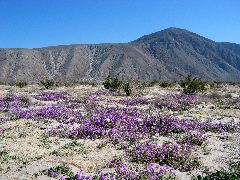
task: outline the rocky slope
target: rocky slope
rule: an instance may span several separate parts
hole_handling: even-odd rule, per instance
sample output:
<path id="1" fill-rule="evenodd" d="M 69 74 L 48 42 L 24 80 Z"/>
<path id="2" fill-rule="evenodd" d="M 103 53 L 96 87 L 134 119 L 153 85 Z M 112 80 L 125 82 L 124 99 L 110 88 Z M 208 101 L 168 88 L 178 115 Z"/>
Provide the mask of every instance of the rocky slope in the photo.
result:
<path id="1" fill-rule="evenodd" d="M 82 45 L 70 45 L 31 49 L 0 49 L 0 82 L 11 82 L 19 80 L 24 80 L 28 82 L 35 82 L 47 78 L 54 78 L 58 80 L 68 80 L 72 81 L 91 80 L 103 80 L 109 74 L 123 78 L 134 79 L 151 80 L 155 79 L 160 80 L 178 80 L 189 74 L 192 74 L 206 80 L 213 81 L 240 81 L 240 45 L 231 43 L 221 43 L 213 41 L 183 29 L 175 28 L 169 28 L 164 30 L 148 35 L 142 37 L 134 41 L 123 44 L 104 44 Z"/>

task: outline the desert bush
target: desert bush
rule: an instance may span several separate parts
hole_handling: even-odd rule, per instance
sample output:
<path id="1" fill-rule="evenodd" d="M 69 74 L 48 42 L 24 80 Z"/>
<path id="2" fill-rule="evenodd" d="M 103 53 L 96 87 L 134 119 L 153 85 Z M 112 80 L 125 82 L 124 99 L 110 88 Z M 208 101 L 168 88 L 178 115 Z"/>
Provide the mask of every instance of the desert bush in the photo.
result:
<path id="1" fill-rule="evenodd" d="M 24 88 L 22 87 L 27 86 L 27 82 L 25 81 L 17 81 L 13 84 L 16 84 L 14 85 L 20 88 Z"/>
<path id="2" fill-rule="evenodd" d="M 159 81 L 157 80 L 153 80 L 149 82 L 149 87 L 151 87 L 157 84 L 159 84 Z"/>
<path id="3" fill-rule="evenodd" d="M 92 81 L 81 81 L 79 82 L 78 83 L 78 84 L 83 85 L 91 85 L 93 87 L 97 86 L 97 83 Z"/>
<path id="4" fill-rule="evenodd" d="M 206 89 L 207 83 L 202 81 L 198 78 L 192 78 L 191 74 L 190 76 L 189 74 L 184 80 L 180 81 L 179 85 L 183 88 L 183 93 L 189 94 L 193 93 L 197 93 L 206 91 Z"/>
<path id="5" fill-rule="evenodd" d="M 230 165 L 230 170 L 235 173 L 238 177 L 239 179 L 240 177 L 240 161 L 234 161 L 236 162 L 231 162 Z"/>
<path id="6" fill-rule="evenodd" d="M 130 96 L 131 94 L 131 88 L 129 82 L 123 84 L 123 88 L 127 96 Z"/>
<path id="7" fill-rule="evenodd" d="M 65 81 L 61 84 L 63 84 L 63 86 L 68 87 L 73 87 L 77 85 L 77 82 L 73 81 Z"/>
<path id="8" fill-rule="evenodd" d="M 164 88 L 169 87 L 173 87 L 174 85 L 174 83 L 170 82 L 161 82 L 160 81 L 159 86 Z"/>
<path id="9" fill-rule="evenodd" d="M 219 81 L 212 81 L 214 82 L 210 82 L 209 84 L 211 88 L 213 88 L 218 89 L 223 87 L 224 85 L 224 83 Z"/>
<path id="10" fill-rule="evenodd" d="M 226 98 L 232 98 L 232 94 L 228 93 L 225 93 L 224 96 Z"/>
<path id="11" fill-rule="evenodd" d="M 179 143 L 183 143 L 182 144 L 186 143 L 188 144 L 201 146 L 205 141 L 207 138 L 207 137 L 204 133 L 200 132 L 197 132 L 192 131 L 188 132 L 183 135 L 177 139 Z"/>
<path id="12" fill-rule="evenodd" d="M 119 90 L 122 84 L 122 81 L 121 81 L 116 78 L 114 78 L 110 76 L 108 76 L 105 81 L 104 83 L 103 81 L 103 84 L 105 88 L 110 90 L 111 91 L 115 91 Z"/>
<path id="13" fill-rule="evenodd" d="M 209 96 L 210 98 L 215 99 L 220 99 L 221 97 L 221 95 L 217 92 L 212 92 Z"/>
<path id="14" fill-rule="evenodd" d="M 143 83 L 139 81 L 133 81 L 135 80 L 131 81 L 131 96 L 134 97 L 139 97 L 143 96 L 145 87 Z"/>
<path id="15" fill-rule="evenodd" d="M 236 180 L 238 179 L 237 174 L 236 174 L 233 172 L 222 170 L 217 170 L 217 171 L 209 173 L 208 172 L 206 176 L 199 175 L 195 178 L 198 180 Z"/>
<path id="16" fill-rule="evenodd" d="M 0 81 L 0 85 L 7 85 L 8 83 Z"/>
<path id="17" fill-rule="evenodd" d="M 50 89 L 55 86 L 56 86 L 56 84 L 54 80 L 50 79 L 45 79 L 47 80 L 40 81 L 40 84 L 46 88 L 46 89 Z"/>
<path id="18" fill-rule="evenodd" d="M 235 82 L 227 82 L 228 85 L 231 85 L 234 86 L 238 84 Z"/>
<path id="19" fill-rule="evenodd" d="M 123 90 L 127 96 L 130 96 L 132 94 L 132 90 L 129 82 L 125 82 L 117 79 L 118 78 L 114 78 L 110 76 L 108 76 L 103 84 L 105 88 L 110 90 L 111 91 L 116 92 L 114 91 L 119 91 Z"/>
<path id="20" fill-rule="evenodd" d="M 36 177 L 43 175 L 46 175 L 50 177 L 56 178 L 58 176 L 62 174 L 64 174 L 70 177 L 74 177 L 74 174 L 68 166 L 64 165 L 57 165 L 59 166 L 48 168 L 50 169 L 46 169 L 34 174 L 35 178 Z"/>
<path id="21" fill-rule="evenodd" d="M 142 84 L 142 86 L 147 87 L 153 87 L 154 85 L 158 85 L 159 83 L 159 81 L 157 80 L 154 80 L 150 81 L 140 81 L 138 82 Z"/>

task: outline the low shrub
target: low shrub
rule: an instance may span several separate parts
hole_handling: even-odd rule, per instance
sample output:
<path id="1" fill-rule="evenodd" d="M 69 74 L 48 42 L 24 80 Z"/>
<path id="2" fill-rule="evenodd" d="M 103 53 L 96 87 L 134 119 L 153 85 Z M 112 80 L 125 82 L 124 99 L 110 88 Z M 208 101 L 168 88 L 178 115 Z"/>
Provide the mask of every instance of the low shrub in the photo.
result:
<path id="1" fill-rule="evenodd" d="M 159 81 L 157 80 L 153 80 L 149 82 L 149 87 L 151 87 L 159 83 Z"/>
<path id="2" fill-rule="evenodd" d="M 189 94 L 196 93 L 201 93 L 205 91 L 206 91 L 207 83 L 202 81 L 198 78 L 192 78 L 191 74 L 190 76 L 189 74 L 184 80 L 180 81 L 179 85 L 183 88 L 183 93 Z"/>
<path id="3" fill-rule="evenodd" d="M 50 169 L 46 169 L 34 174 L 35 178 L 36 177 L 43 175 L 47 175 L 47 176 L 55 178 L 62 174 L 64 174 L 70 177 L 74 177 L 74 174 L 68 166 L 64 165 L 57 165 L 59 166 L 48 168 Z"/>
<path id="4" fill-rule="evenodd" d="M 180 137 L 177 139 L 179 143 L 186 143 L 188 144 L 201 146 L 205 141 L 207 138 L 207 137 L 204 133 L 191 131 L 186 133 L 181 137 Z"/>
<path id="5" fill-rule="evenodd" d="M 123 87 L 124 90 L 127 96 L 130 96 L 131 94 L 131 88 L 129 83 L 128 82 L 124 84 Z"/>
<path id="6" fill-rule="evenodd" d="M 78 83 L 74 81 L 66 81 L 62 82 L 62 85 L 66 87 L 73 87 L 77 85 Z"/>
<path id="7" fill-rule="evenodd" d="M 105 81 L 104 83 L 103 81 L 103 84 L 105 88 L 110 90 L 111 91 L 115 91 L 119 90 L 120 86 L 121 88 L 122 82 L 123 81 L 121 81 L 116 78 L 114 78 L 110 76 L 108 76 Z"/>
<path id="8" fill-rule="evenodd" d="M 212 99 L 215 99 L 216 100 L 221 98 L 222 96 L 217 92 L 213 92 L 208 96 Z"/>
<path id="9" fill-rule="evenodd" d="M 27 82 L 25 81 L 18 81 L 14 83 L 15 85 L 16 86 L 20 88 L 22 88 L 26 86 L 27 86 Z"/>
<path id="10" fill-rule="evenodd" d="M 109 91 L 113 91 L 113 92 L 122 90 L 127 94 L 125 95 L 130 96 L 132 93 L 131 89 L 130 84 L 129 82 L 124 82 L 120 80 L 119 80 L 116 78 L 114 78 L 110 76 L 108 76 L 103 84 L 105 88 L 111 90 Z"/>
<path id="11" fill-rule="evenodd" d="M 174 85 L 174 83 L 170 82 L 161 82 L 160 81 L 159 86 L 163 88 L 169 87 L 173 87 Z"/>
<path id="12" fill-rule="evenodd" d="M 81 81 L 79 82 L 78 83 L 78 84 L 83 85 L 91 85 L 93 87 L 97 86 L 97 82 L 89 81 Z"/>
<path id="13" fill-rule="evenodd" d="M 236 180 L 238 179 L 237 174 L 236 174 L 233 172 L 222 170 L 217 170 L 217 171 L 209 173 L 206 174 L 208 175 L 202 176 L 203 175 L 199 175 L 195 178 L 198 180 Z"/>
<path id="14" fill-rule="evenodd" d="M 139 81 L 138 83 L 142 85 L 144 87 L 153 87 L 154 85 L 158 85 L 159 83 L 159 81 L 157 80 L 153 80 L 151 81 Z"/>
<path id="15" fill-rule="evenodd" d="M 230 170 L 236 174 L 239 179 L 240 177 L 240 161 L 235 161 L 234 163 L 234 161 L 230 163 Z"/>
<path id="16" fill-rule="evenodd" d="M 54 87 L 55 85 L 56 87 L 56 84 L 54 80 L 50 79 L 45 79 L 47 80 L 40 81 L 40 84 L 46 88 L 46 89 L 50 89 Z"/>

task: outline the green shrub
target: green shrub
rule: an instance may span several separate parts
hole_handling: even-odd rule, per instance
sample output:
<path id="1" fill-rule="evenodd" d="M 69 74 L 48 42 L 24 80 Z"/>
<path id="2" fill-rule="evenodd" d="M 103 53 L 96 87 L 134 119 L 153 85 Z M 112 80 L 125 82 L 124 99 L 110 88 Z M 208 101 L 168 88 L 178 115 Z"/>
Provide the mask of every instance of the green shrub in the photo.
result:
<path id="1" fill-rule="evenodd" d="M 149 87 L 153 87 L 155 85 L 159 83 L 159 81 L 157 80 L 153 80 L 149 83 Z"/>
<path id="2" fill-rule="evenodd" d="M 209 173 L 205 176 L 198 175 L 196 179 L 199 180 L 237 180 L 238 178 L 236 174 L 235 173 L 221 170 L 217 170 L 217 171 L 210 173 Z"/>
<path id="3" fill-rule="evenodd" d="M 159 86 L 164 88 L 169 87 L 173 87 L 174 85 L 174 83 L 170 82 L 161 82 L 160 81 Z"/>
<path id="4" fill-rule="evenodd" d="M 130 96 L 132 94 L 132 90 L 129 82 L 124 82 L 120 80 L 116 79 L 118 78 L 113 78 L 110 76 L 108 76 L 103 84 L 105 88 L 110 90 L 111 91 L 115 92 L 116 91 L 120 91 L 122 90 L 127 94 L 125 95 Z"/>
<path id="5" fill-rule="evenodd" d="M 202 81 L 198 78 L 192 78 L 191 74 L 190 76 L 189 74 L 184 80 L 180 81 L 179 85 L 183 88 L 183 93 L 189 94 L 193 93 L 197 93 L 206 91 L 206 89 L 207 83 Z"/>
<path id="6" fill-rule="evenodd" d="M 47 79 L 43 81 L 39 81 L 41 82 L 39 83 L 47 89 L 51 89 L 52 87 L 56 86 L 56 83 L 53 81 L 55 80 Z"/>
<path id="7" fill-rule="evenodd" d="M 124 84 L 123 87 L 124 90 L 127 96 L 130 96 L 131 94 L 131 88 L 129 82 L 128 82 Z"/>
<path id="8" fill-rule="evenodd" d="M 151 81 L 139 81 L 140 84 L 144 87 L 152 87 L 157 84 L 159 84 L 159 81 L 157 80 L 153 80 Z"/>
<path id="9" fill-rule="evenodd" d="M 111 91 L 115 91 L 119 90 L 122 84 L 122 81 L 118 80 L 117 78 L 113 78 L 110 76 L 108 76 L 103 84 L 105 88 L 110 90 Z"/>
<path id="10" fill-rule="evenodd" d="M 74 176 L 74 174 L 71 169 L 71 168 L 65 165 L 60 165 L 62 164 L 58 165 L 54 167 L 52 167 L 48 169 L 46 169 L 34 174 L 35 177 L 42 176 L 42 175 L 46 175 L 50 177 L 55 177 L 55 178 L 59 175 L 63 174 L 67 176 L 72 177 Z"/>
<path id="11" fill-rule="evenodd" d="M 231 162 L 230 165 L 230 170 L 235 173 L 238 177 L 239 179 L 240 177 L 240 161 L 235 161 L 237 162 Z"/>
<path id="12" fill-rule="evenodd" d="M 15 86 L 19 87 L 20 88 L 24 88 L 22 87 L 27 86 L 27 82 L 23 81 L 17 81 L 16 83 L 15 81 Z"/>

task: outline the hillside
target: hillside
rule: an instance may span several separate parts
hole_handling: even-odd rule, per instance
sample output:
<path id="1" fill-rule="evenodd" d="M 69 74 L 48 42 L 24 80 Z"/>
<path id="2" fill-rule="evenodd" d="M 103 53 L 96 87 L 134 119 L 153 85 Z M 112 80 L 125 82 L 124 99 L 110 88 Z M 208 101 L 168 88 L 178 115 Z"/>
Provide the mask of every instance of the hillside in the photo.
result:
<path id="1" fill-rule="evenodd" d="M 183 29 L 175 28 L 170 28 L 148 35 L 146 35 L 132 42 L 121 44 L 107 44 L 69 45 L 31 49 L 0 49 L 0 82 L 12 82 L 18 80 L 24 80 L 28 82 L 35 82 L 47 78 L 54 78 L 58 80 L 68 80 L 72 81 L 91 80 L 101 81 L 109 74 L 123 78 L 146 80 L 179 80 L 188 74 L 192 74 L 205 80 L 214 81 L 240 81 L 240 45 L 231 43 L 222 43 L 213 41 Z"/>

